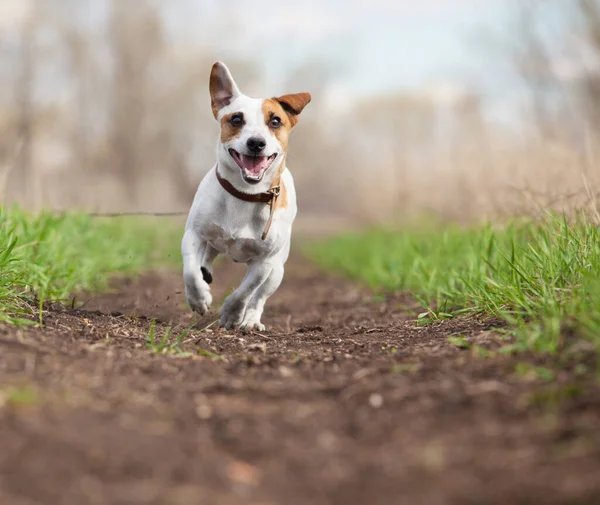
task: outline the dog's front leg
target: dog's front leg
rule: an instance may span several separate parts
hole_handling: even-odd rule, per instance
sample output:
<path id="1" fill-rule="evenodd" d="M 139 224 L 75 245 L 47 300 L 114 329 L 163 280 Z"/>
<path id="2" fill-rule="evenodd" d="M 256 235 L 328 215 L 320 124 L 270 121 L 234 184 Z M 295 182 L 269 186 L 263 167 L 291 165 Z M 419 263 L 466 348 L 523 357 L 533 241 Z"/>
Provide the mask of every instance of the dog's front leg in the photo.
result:
<path id="1" fill-rule="evenodd" d="M 184 268 L 184 282 L 187 302 L 194 311 L 202 315 L 207 313 L 212 302 L 212 298 L 209 285 L 212 281 L 212 263 L 219 253 L 207 243 L 199 238 L 193 230 L 187 230 L 184 235 L 182 242 L 182 252 Z"/>
<path id="2" fill-rule="evenodd" d="M 284 267 L 283 263 L 274 263 L 270 274 L 266 280 L 255 292 L 247 306 L 242 324 L 242 329 L 250 330 L 255 329 L 259 331 L 265 331 L 265 325 L 261 323 L 261 319 L 265 304 L 268 298 L 272 296 L 279 287 L 282 281 L 284 274 Z"/>
<path id="3" fill-rule="evenodd" d="M 240 327 L 244 319 L 247 307 L 249 302 L 257 291 L 269 277 L 273 269 L 272 263 L 261 261 L 254 261 L 249 263 L 248 270 L 239 287 L 230 295 L 225 300 L 220 312 L 220 326 L 228 329 Z"/>

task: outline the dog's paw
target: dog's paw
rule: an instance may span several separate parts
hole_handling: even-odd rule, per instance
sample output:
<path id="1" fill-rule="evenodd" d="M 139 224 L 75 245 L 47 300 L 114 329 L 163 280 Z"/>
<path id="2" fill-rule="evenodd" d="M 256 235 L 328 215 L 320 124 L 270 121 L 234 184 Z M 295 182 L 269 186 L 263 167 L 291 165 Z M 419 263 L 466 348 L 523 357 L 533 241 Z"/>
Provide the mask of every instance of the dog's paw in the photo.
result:
<path id="1" fill-rule="evenodd" d="M 249 331 L 255 330 L 258 331 L 264 331 L 266 330 L 266 326 L 260 322 L 253 322 L 247 323 L 243 322 L 240 327 L 242 330 Z"/>
<path id="2" fill-rule="evenodd" d="M 196 286 L 194 278 L 190 279 L 186 279 L 185 285 L 186 289 L 186 299 L 188 304 L 192 310 L 202 316 L 208 312 L 212 302 L 212 295 L 208 289 L 200 289 Z"/>
<path id="3" fill-rule="evenodd" d="M 262 331 L 266 329 L 265 325 L 261 323 L 260 318 L 261 314 L 257 311 L 253 309 L 248 309 L 241 325 L 241 329 L 249 331 L 253 330 Z"/>
<path id="4" fill-rule="evenodd" d="M 208 313 L 209 310 L 212 303 L 212 297 L 209 292 L 205 292 L 199 297 L 192 297 L 188 296 L 187 301 L 192 310 L 202 316 Z"/>
<path id="5" fill-rule="evenodd" d="M 244 320 L 245 306 L 241 301 L 231 295 L 226 298 L 220 311 L 220 315 L 219 326 L 228 329 L 239 328 Z"/>

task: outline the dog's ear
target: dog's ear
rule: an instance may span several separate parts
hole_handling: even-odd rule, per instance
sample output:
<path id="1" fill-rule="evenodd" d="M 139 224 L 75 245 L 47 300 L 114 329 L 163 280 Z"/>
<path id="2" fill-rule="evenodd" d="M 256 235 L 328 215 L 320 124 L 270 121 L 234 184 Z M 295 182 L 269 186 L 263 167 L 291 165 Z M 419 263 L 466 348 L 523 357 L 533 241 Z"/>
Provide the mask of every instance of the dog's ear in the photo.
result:
<path id="1" fill-rule="evenodd" d="M 304 108 L 311 100 L 311 95 L 308 93 L 298 93 L 294 94 L 289 94 L 281 96 L 276 99 L 287 114 L 293 127 L 297 123 L 298 117 Z"/>
<path id="2" fill-rule="evenodd" d="M 210 76 L 209 88 L 211 100 L 211 106 L 214 117 L 217 118 L 219 110 L 228 105 L 235 97 L 240 95 L 240 92 L 228 69 L 224 63 L 220 62 L 216 62 L 212 68 Z"/>

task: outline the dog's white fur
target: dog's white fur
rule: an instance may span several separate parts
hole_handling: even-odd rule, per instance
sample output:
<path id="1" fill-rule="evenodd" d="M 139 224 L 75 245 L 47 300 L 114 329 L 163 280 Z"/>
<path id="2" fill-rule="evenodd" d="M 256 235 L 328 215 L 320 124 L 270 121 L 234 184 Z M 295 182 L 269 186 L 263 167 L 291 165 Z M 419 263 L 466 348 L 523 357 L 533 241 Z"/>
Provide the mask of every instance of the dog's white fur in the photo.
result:
<path id="1" fill-rule="evenodd" d="M 265 330 L 261 318 L 266 301 L 280 287 L 284 274 L 284 266 L 289 256 L 292 225 L 297 214 L 296 197 L 293 178 L 287 167 L 280 166 L 285 160 L 285 150 L 266 123 L 263 111 L 264 99 L 254 99 L 240 93 L 226 66 L 218 61 L 212 68 L 220 74 L 222 86 L 214 91 L 211 83 L 211 95 L 214 113 L 218 122 L 227 114 L 242 112 L 245 123 L 239 135 L 224 144 L 219 137 L 217 145 L 217 164 L 220 175 L 227 180 L 239 191 L 250 194 L 267 192 L 281 167 L 281 180 L 287 190 L 287 207 L 276 209 L 267 238 L 263 241 L 261 236 L 269 215 L 269 205 L 244 201 L 229 194 L 219 183 L 214 166 L 201 181 L 189 213 L 182 242 L 183 272 L 187 302 L 193 310 L 202 315 L 206 314 L 212 302 L 210 288 L 202 272 L 202 268 L 212 276 L 212 263 L 219 253 L 227 254 L 236 262 L 247 263 L 248 270 L 239 287 L 225 299 L 220 311 L 220 327 Z M 242 176 L 242 172 L 228 150 L 233 148 L 240 154 L 250 154 L 247 149 L 247 138 L 260 136 L 266 140 L 264 155 L 278 154 L 259 183 L 249 184 Z"/>

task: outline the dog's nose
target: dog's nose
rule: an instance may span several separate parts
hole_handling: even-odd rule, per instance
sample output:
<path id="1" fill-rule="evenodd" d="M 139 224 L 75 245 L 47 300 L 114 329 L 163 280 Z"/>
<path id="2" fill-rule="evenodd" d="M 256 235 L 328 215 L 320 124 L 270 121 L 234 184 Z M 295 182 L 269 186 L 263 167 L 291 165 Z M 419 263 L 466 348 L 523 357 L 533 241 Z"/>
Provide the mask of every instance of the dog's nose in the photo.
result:
<path id="1" fill-rule="evenodd" d="M 262 151 L 266 146 L 266 142 L 264 138 L 260 137 L 250 137 L 247 141 L 247 148 L 253 153 L 258 153 Z"/>

